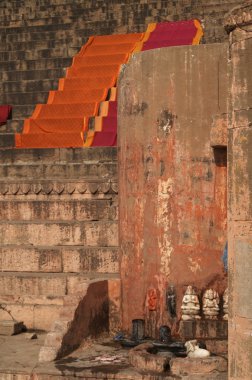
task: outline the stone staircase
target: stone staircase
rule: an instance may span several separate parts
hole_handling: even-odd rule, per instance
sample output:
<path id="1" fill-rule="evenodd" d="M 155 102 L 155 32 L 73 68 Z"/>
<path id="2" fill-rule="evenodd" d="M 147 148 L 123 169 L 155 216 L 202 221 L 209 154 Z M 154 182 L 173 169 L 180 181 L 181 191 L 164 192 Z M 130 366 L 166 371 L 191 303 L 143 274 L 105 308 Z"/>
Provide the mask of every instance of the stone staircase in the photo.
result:
<path id="1" fill-rule="evenodd" d="M 142 3 L 132 2 L 126 7 L 124 1 L 119 1 L 108 3 L 77 0 L 73 2 L 66 0 L 11 1 L 1 1 L 0 9 L 0 104 L 13 104 L 12 120 L 8 121 L 6 125 L 0 128 L 0 133 L 8 134 L 7 138 L 2 136 L 0 146 L 14 146 L 14 139 L 12 133 L 21 131 L 24 119 L 32 114 L 35 104 L 46 102 L 49 90 L 57 89 L 58 79 L 65 75 L 65 68 L 71 64 L 71 59 L 79 50 L 90 35 L 145 31 L 148 23 L 171 19 L 185 19 L 197 17 L 203 20 L 206 30 L 204 42 L 219 42 L 227 37 L 224 32 L 221 20 L 226 12 L 243 1 L 223 1 L 211 0 L 206 3 L 199 1 L 195 4 L 190 0 L 182 0 L 175 3 L 167 1 L 157 1 Z"/>
<path id="2" fill-rule="evenodd" d="M 57 89 L 58 79 L 65 75 L 65 68 L 71 65 L 73 55 L 77 53 L 90 35 L 134 32 L 145 31 L 148 23 L 172 19 L 176 20 L 197 17 L 203 19 L 206 27 L 205 42 L 218 42 L 226 38 L 221 22 L 223 15 L 241 1 L 199 1 L 192 7 L 192 1 L 186 0 L 178 1 L 129 2 L 125 7 L 125 1 L 118 0 L 114 2 L 71 0 L 18 0 L 3 0 L 0 5 L 0 103 L 13 105 L 12 118 L 0 129 L 0 303 L 5 305 L 15 319 L 23 321 L 28 328 L 49 331 L 40 354 L 41 361 L 55 358 L 78 346 L 87 335 L 116 330 L 120 325 L 120 288 L 118 256 L 117 207 L 117 148 L 14 150 L 14 133 L 22 130 L 23 120 L 31 115 L 36 103 L 46 103 L 49 90 Z M 0 321 L 9 317 L 7 313 L 0 310 Z"/>
<path id="3" fill-rule="evenodd" d="M 118 272 L 117 189 L 117 148 L 99 148 L 97 149 L 66 149 L 22 150 L 4 149 L 0 151 L 0 266 L 0 303 L 5 305 L 15 320 L 22 320 L 28 329 L 50 330 L 53 321 L 58 320 L 68 322 L 72 320 L 79 303 L 89 290 L 89 285 L 102 282 L 112 289 L 119 288 Z M 105 286 L 96 297 L 107 304 L 108 314 L 110 298 Z M 118 324 L 119 314 L 113 316 L 104 328 L 107 330 Z M 8 313 L 0 310 L 0 320 L 9 319 Z M 69 299 L 73 304 L 69 309 Z M 91 318 L 95 318 L 94 309 Z"/>

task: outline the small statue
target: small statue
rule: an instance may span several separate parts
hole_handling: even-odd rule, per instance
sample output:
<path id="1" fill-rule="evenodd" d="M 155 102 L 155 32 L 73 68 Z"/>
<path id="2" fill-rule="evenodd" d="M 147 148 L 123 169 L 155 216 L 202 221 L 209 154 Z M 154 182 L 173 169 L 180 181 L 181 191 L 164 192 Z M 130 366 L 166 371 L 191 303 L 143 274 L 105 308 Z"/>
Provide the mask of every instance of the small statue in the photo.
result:
<path id="1" fill-rule="evenodd" d="M 227 287 L 223 295 L 223 308 L 224 314 L 223 318 L 224 320 L 228 320 L 228 289 Z"/>
<path id="2" fill-rule="evenodd" d="M 168 310 L 171 317 L 174 318 L 176 317 L 176 296 L 175 289 L 173 285 L 170 285 L 167 290 L 166 297 L 167 310 Z"/>
<path id="3" fill-rule="evenodd" d="M 149 311 L 155 311 L 157 308 L 157 293 L 156 289 L 149 289 L 147 293 L 147 299 L 148 307 Z"/>
<path id="4" fill-rule="evenodd" d="M 214 320 L 217 319 L 219 312 L 219 296 L 217 292 L 215 290 L 211 289 L 207 289 L 204 294 L 203 297 L 203 312 L 206 319 L 210 319 Z"/>
<path id="5" fill-rule="evenodd" d="M 186 351 L 188 357 L 193 358 L 205 358 L 210 356 L 210 352 L 208 350 L 200 348 L 199 347 L 197 340 L 190 340 L 185 343 Z"/>
<path id="6" fill-rule="evenodd" d="M 187 320 L 202 319 L 199 315 L 200 310 L 200 306 L 198 296 L 197 296 L 195 291 L 192 286 L 188 286 L 185 293 L 184 297 L 183 297 L 181 309 L 182 311 L 182 320 Z"/>

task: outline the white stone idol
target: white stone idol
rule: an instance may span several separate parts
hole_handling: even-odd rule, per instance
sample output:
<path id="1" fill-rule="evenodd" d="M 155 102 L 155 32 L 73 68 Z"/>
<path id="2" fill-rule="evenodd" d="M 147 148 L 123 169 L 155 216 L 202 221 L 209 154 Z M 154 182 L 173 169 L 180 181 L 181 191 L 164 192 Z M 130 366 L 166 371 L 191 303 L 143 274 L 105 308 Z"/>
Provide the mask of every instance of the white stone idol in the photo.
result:
<path id="1" fill-rule="evenodd" d="M 192 286 L 188 286 L 185 293 L 184 297 L 183 297 L 181 309 L 182 311 L 182 320 L 187 320 L 202 319 L 199 315 L 200 310 L 200 306 L 198 297 L 195 291 Z"/>
<path id="2" fill-rule="evenodd" d="M 206 319 L 217 319 L 219 312 L 219 295 L 216 291 L 212 289 L 207 289 L 209 290 L 206 290 L 203 296 L 203 312 Z"/>
<path id="3" fill-rule="evenodd" d="M 193 358 L 205 358 L 210 356 L 210 352 L 209 351 L 205 349 L 199 348 L 197 340 L 190 340 L 185 343 L 186 350 L 187 354 L 188 357 Z"/>
<path id="4" fill-rule="evenodd" d="M 223 318 L 224 320 L 228 320 L 228 289 L 227 287 L 223 295 L 223 308 L 224 314 Z"/>

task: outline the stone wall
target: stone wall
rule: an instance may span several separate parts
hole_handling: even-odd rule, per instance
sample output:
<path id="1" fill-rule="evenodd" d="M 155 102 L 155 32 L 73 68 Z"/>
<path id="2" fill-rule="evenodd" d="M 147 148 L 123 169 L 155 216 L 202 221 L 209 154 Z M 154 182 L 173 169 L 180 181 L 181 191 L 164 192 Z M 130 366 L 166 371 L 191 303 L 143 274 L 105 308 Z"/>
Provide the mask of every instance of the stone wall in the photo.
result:
<path id="1" fill-rule="evenodd" d="M 68 298 L 71 297 L 72 305 L 66 309 L 73 314 L 81 299 L 85 294 L 90 280 L 118 278 L 118 260 L 117 161 L 117 148 L 98 148 L 93 150 L 85 149 L 4 150 L 0 151 L 0 218 L 0 303 L 6 306 L 15 320 L 22 320 L 27 328 L 34 329 L 49 330 L 54 320 L 58 320 Z M 6 312 L 0 309 L 0 320 L 11 318 Z M 79 298 L 73 301 L 77 293 Z"/>
<path id="2" fill-rule="evenodd" d="M 227 44 L 222 44 L 200 46 L 169 48 L 135 54 L 121 75 L 119 86 L 119 161 L 120 205 L 119 209 L 123 322 L 125 328 L 130 328 L 131 320 L 135 318 L 145 318 L 149 334 L 156 334 L 155 328 L 167 323 L 176 331 L 176 323 L 181 315 L 180 309 L 182 298 L 186 285 L 195 285 L 200 295 L 207 287 L 213 287 L 222 294 L 226 286 L 226 279 L 221 258 L 226 240 L 226 199 L 227 161 L 224 135 L 213 132 L 225 130 L 227 107 L 228 85 Z M 176 287 L 177 299 L 177 318 L 172 319 L 167 310 L 165 300 L 167 287 L 172 284 Z"/>
<path id="3" fill-rule="evenodd" d="M 235 11 L 226 21 L 227 28 L 234 29 L 230 36 L 230 55 L 232 66 L 232 89 L 230 103 L 230 118 L 228 128 L 229 170 L 228 191 L 228 216 L 229 292 L 230 307 L 229 326 L 229 379 L 246 380 L 252 378 L 252 304 L 251 300 L 252 284 L 251 274 L 252 270 L 252 164 L 251 160 L 252 142 L 252 132 L 251 128 L 252 118 L 252 63 L 251 59 L 252 53 L 252 1 L 247 6 Z"/>

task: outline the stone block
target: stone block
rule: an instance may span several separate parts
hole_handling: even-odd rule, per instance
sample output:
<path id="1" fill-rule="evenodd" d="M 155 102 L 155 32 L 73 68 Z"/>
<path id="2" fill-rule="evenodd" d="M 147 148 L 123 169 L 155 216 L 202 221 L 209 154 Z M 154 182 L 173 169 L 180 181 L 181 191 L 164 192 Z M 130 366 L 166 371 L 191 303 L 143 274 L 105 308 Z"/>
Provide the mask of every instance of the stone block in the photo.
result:
<path id="1" fill-rule="evenodd" d="M 57 353 L 57 349 L 53 347 L 42 346 L 40 350 L 39 355 L 38 361 L 41 362 L 46 362 L 53 361 L 56 357 Z"/>
<path id="2" fill-rule="evenodd" d="M 119 269 L 119 253 L 117 247 L 112 247 L 104 248 L 97 247 L 93 248 L 89 247 L 83 248 L 65 248 L 62 250 L 63 268 L 63 272 L 86 272 L 109 273 L 118 273 Z"/>
<path id="3" fill-rule="evenodd" d="M 211 353 L 218 355 L 223 355 L 227 354 L 228 350 L 228 341 L 227 339 L 223 340 L 215 339 L 210 339 L 205 341 L 206 347 Z"/>
<path id="4" fill-rule="evenodd" d="M 30 272 L 62 272 L 62 266 L 61 249 L 52 247 L 50 248 L 40 248 L 28 247 L 24 248 L 18 246 L 14 247 L 0 247 L 0 266 L 2 271 Z"/>
<path id="5" fill-rule="evenodd" d="M 49 306 L 52 305 L 59 306 L 63 306 L 65 296 L 51 296 L 53 295 L 46 296 L 40 295 L 42 296 L 22 295 L 23 296 L 17 295 L 0 295 L 0 304 L 9 305 L 13 304 L 20 305 L 45 305 Z"/>
<path id="6" fill-rule="evenodd" d="M 218 356 L 212 356 L 203 359 L 185 358 L 172 358 L 170 362 L 170 368 L 172 373 L 179 376 L 183 376 L 193 374 L 202 374 L 203 377 L 206 374 L 218 372 L 226 372 L 228 368 L 226 359 L 222 357 Z"/>
<path id="7" fill-rule="evenodd" d="M 210 143 L 212 147 L 218 147 L 222 146 L 226 147 L 227 145 L 227 137 L 228 121 L 227 114 L 223 114 L 225 115 L 217 115 L 214 120 L 213 125 L 210 132 Z"/>
<path id="8" fill-rule="evenodd" d="M 68 295 L 82 294 L 84 295 L 85 294 L 90 283 L 90 280 L 86 278 L 83 276 L 69 276 L 67 282 L 67 293 Z"/>
<path id="9" fill-rule="evenodd" d="M 61 315 L 60 314 L 60 319 L 53 322 L 51 331 L 57 332 L 62 334 L 66 333 L 69 328 L 70 328 L 71 322 L 72 321 L 64 320 L 63 320 Z"/>
<path id="10" fill-rule="evenodd" d="M 181 337 L 185 340 L 198 339 L 211 339 L 215 338 L 220 339 L 227 339 L 228 333 L 228 325 L 227 321 L 221 320 L 209 320 L 201 319 L 203 320 L 185 321 L 180 321 L 179 328 L 179 333 Z"/>
<path id="11" fill-rule="evenodd" d="M 9 304 L 8 303 L 7 308 L 10 313 L 11 314 L 9 315 L 5 311 L 0 309 L 0 320 L 11 320 L 10 315 L 14 318 L 15 320 L 19 320 L 23 321 L 25 326 L 29 329 L 33 329 L 34 327 L 34 317 L 33 313 L 34 309 L 34 305 L 21 305 L 17 303 L 18 304 Z"/>
<path id="12" fill-rule="evenodd" d="M 59 319 L 60 314 L 62 310 L 62 306 L 56 305 L 35 305 L 34 308 L 34 329 L 40 329 L 45 331 L 49 331 L 51 328 L 54 321 L 55 320 Z"/>
<path id="13" fill-rule="evenodd" d="M 7 272 L 0 274 L 0 295 L 18 295 L 22 296 L 26 295 L 33 296 L 38 296 L 42 295 L 55 297 L 56 296 L 62 296 L 66 294 L 66 276 L 55 275 L 45 274 L 40 275 L 38 274 L 16 273 L 11 273 Z"/>
<path id="14" fill-rule="evenodd" d="M 0 335 L 7 335 L 9 336 L 18 334 L 24 331 L 25 327 L 23 323 L 24 322 L 19 322 L 15 320 L 1 320 L 0 323 Z"/>
<path id="15" fill-rule="evenodd" d="M 63 336 L 61 332 L 57 332 L 53 331 L 47 334 L 44 343 L 44 345 L 48 347 L 52 347 L 58 350 L 60 347 L 62 342 Z"/>
<path id="16" fill-rule="evenodd" d="M 19 224 L 15 223 L 10 223 L 0 224 L 0 244 L 5 245 L 11 244 L 22 245 L 56 246 L 67 245 L 106 246 L 118 246 L 118 229 L 117 222 L 103 221 L 105 222 L 63 222 L 53 223 L 47 222 L 41 223 L 24 222 Z"/>
<path id="17" fill-rule="evenodd" d="M 134 348 L 129 351 L 129 360 L 130 364 L 140 370 L 147 372 L 151 371 L 152 372 L 162 373 L 166 371 L 169 366 L 169 363 L 173 354 L 169 353 L 168 352 L 166 356 L 162 355 L 151 354 L 149 351 L 152 349 L 152 344 L 148 343 L 143 343 Z"/>
<path id="18" fill-rule="evenodd" d="M 80 221 L 93 220 L 112 219 L 116 219 L 117 217 L 116 207 L 111 206 L 111 199 L 103 199 L 97 200 L 93 199 L 71 200 L 70 201 L 66 199 L 58 201 L 59 200 L 42 200 L 34 201 L 29 199 L 23 201 L 19 200 L 9 201 L 1 201 L 0 216 L 1 220 L 20 221 L 25 221 L 34 220 L 39 221 L 43 220 L 52 221 Z M 65 188 L 69 184 L 64 184 Z M 31 187 L 29 183 L 28 188 Z M 74 183 L 73 188 L 76 186 Z"/>

